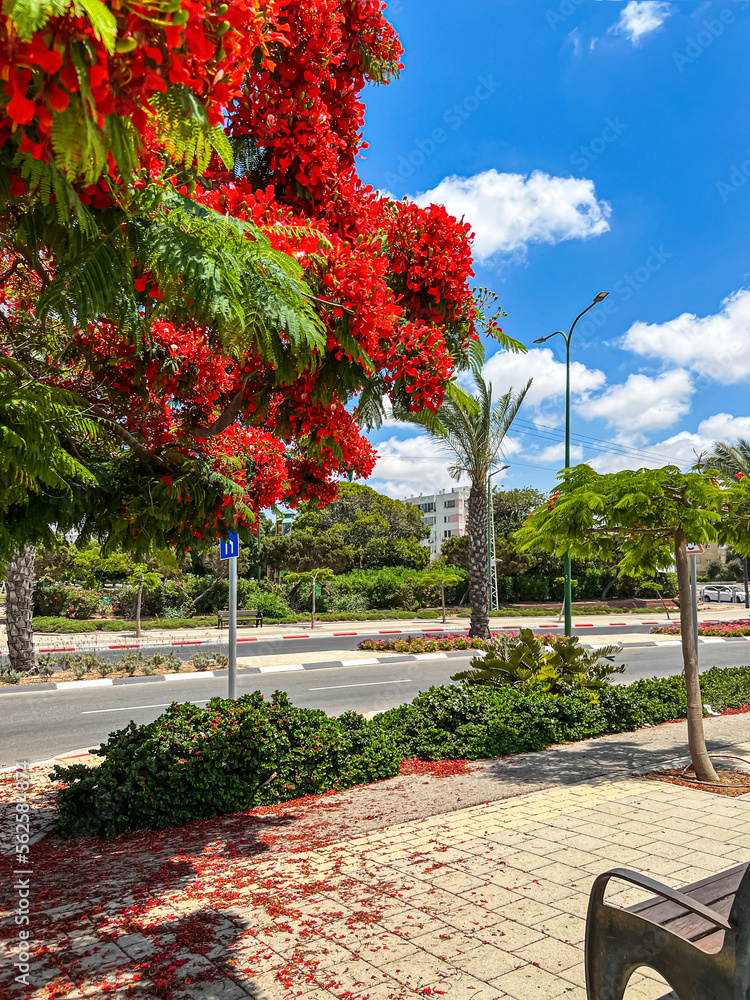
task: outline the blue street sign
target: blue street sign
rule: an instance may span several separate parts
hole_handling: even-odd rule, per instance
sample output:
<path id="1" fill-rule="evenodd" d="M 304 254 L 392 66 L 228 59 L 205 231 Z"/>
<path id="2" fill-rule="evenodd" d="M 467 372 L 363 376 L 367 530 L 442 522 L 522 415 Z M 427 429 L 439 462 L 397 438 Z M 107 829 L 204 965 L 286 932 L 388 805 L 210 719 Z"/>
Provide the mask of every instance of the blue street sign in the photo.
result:
<path id="1" fill-rule="evenodd" d="M 220 557 L 222 560 L 231 559 L 236 559 L 239 554 L 239 536 L 236 534 L 230 534 L 227 540 L 220 540 Z"/>

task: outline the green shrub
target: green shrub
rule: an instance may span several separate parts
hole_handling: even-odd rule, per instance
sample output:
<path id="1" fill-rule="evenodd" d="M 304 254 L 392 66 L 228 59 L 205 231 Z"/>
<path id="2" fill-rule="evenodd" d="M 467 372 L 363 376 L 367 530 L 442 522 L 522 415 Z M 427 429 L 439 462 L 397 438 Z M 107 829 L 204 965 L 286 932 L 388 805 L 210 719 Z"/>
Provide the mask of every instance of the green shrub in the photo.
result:
<path id="1" fill-rule="evenodd" d="M 143 667 L 145 661 L 142 653 L 139 649 L 135 651 L 129 651 L 124 654 L 119 661 L 118 667 L 126 671 L 129 676 L 133 676 L 137 671 Z"/>
<path id="2" fill-rule="evenodd" d="M 78 621 L 60 617 L 47 616 L 33 617 L 33 627 L 36 632 L 47 633 L 76 633 L 93 632 L 97 630 L 97 623 L 89 621 Z"/>
<path id="3" fill-rule="evenodd" d="M 334 720 L 321 711 L 295 708 L 284 693 L 277 691 L 269 704 L 258 691 L 232 702 L 214 698 L 203 711 L 192 704 L 174 705 L 154 723 L 139 727 L 132 722 L 96 751 L 104 760 L 99 768 L 56 766 L 52 776 L 70 786 L 59 791 L 59 832 L 66 836 L 112 836 L 140 829 L 161 829 L 197 819 L 395 776 L 401 759 L 476 759 L 543 749 L 551 745 L 627 731 L 686 717 L 685 680 L 679 675 L 605 687 L 594 702 L 582 690 L 561 694 L 465 684 L 431 687 L 409 703 L 379 714 L 370 722 L 350 711 Z M 750 666 L 712 669 L 701 675 L 704 702 L 718 711 L 750 703 Z"/>
<path id="4" fill-rule="evenodd" d="M 13 685 L 19 684 L 23 676 L 19 671 L 6 667 L 0 670 L 0 682 Z"/>
<path id="5" fill-rule="evenodd" d="M 192 655 L 191 659 L 193 666 L 196 671 L 208 671 L 212 666 L 212 658 L 205 654 L 197 653 Z"/>
<path id="6" fill-rule="evenodd" d="M 54 583 L 47 586 L 38 583 L 34 585 L 32 615 L 54 617 L 61 615 L 67 603 L 69 587 L 62 583 Z"/>
<path id="7" fill-rule="evenodd" d="M 69 785 L 59 793 L 59 833 L 64 836 L 113 836 L 141 829 L 162 829 L 221 814 L 396 776 L 401 759 L 388 733 L 368 725 L 364 718 L 350 711 L 333 720 L 322 711 L 293 707 L 285 693 L 276 690 L 269 704 L 258 691 L 234 701 L 213 698 L 204 710 L 190 704 L 174 704 L 154 722 L 143 726 L 130 725 L 111 736 L 96 753 L 104 759 L 96 770 L 82 765 L 55 767 L 52 777 Z"/>
<path id="8" fill-rule="evenodd" d="M 205 616 L 193 618 L 158 619 L 151 621 L 143 622 L 141 627 L 145 630 L 174 629 L 187 628 L 210 628 L 216 626 L 216 618 L 212 616 Z"/>

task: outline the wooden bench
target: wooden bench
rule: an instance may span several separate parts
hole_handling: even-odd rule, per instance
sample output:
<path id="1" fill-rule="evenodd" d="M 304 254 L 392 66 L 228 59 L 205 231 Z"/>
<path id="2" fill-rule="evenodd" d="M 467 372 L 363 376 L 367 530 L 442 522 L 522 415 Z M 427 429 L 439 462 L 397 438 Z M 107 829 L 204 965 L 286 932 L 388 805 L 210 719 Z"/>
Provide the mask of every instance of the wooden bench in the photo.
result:
<path id="1" fill-rule="evenodd" d="M 255 621 L 255 627 L 263 627 L 263 622 L 264 612 L 257 610 L 237 610 L 237 623 L 248 622 Z M 218 627 L 222 628 L 225 621 L 228 625 L 229 617 L 229 610 L 217 612 L 218 622 Z"/>
<path id="2" fill-rule="evenodd" d="M 746 863 L 686 886 L 679 892 L 648 877 L 626 869 L 615 868 L 597 877 L 591 891 L 586 924 L 585 961 L 588 1000 L 622 1000 L 629 978 L 638 967 L 647 966 L 659 973 L 674 990 L 660 1000 L 746 1000 L 750 995 L 750 868 Z M 653 898 L 624 909 L 605 903 L 603 897 L 608 884 L 614 878 L 656 893 Z"/>

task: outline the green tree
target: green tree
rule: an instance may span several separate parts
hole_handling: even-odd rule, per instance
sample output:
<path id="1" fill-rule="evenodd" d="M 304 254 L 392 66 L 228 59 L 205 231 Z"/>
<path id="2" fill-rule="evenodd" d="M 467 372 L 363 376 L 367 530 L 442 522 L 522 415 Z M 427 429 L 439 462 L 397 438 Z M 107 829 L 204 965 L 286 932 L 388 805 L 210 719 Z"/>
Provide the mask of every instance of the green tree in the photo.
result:
<path id="1" fill-rule="evenodd" d="M 388 567 L 401 567 L 418 570 L 424 569 L 430 561 L 429 549 L 419 544 L 415 537 L 407 538 L 389 539 L 385 537 L 372 538 L 360 549 L 356 551 L 355 560 L 362 568 L 378 569 Z"/>
<path id="2" fill-rule="evenodd" d="M 692 762 L 698 779 L 716 782 L 716 775 L 705 744 L 696 639 L 692 623 L 687 541 L 731 544 L 741 553 L 750 552 L 750 478 L 721 484 L 709 473 L 698 471 L 683 473 L 673 466 L 652 470 L 627 471 L 602 476 L 587 465 L 580 465 L 566 472 L 558 491 L 542 506 L 532 513 L 521 532 L 521 548 L 541 548 L 558 556 L 569 550 L 572 557 L 609 559 L 617 552 L 619 573 L 627 576 L 650 575 L 669 569 L 674 559 L 677 574 L 680 609 L 682 651 L 687 694 L 688 737 Z"/>
<path id="3" fill-rule="evenodd" d="M 499 538 L 507 538 L 520 529 L 530 513 L 546 501 L 548 495 L 532 487 L 515 488 L 506 490 L 494 487 L 492 493 L 492 498 L 495 534 Z"/>
<path id="4" fill-rule="evenodd" d="M 352 567 L 354 558 L 354 548 L 344 544 L 336 531 L 330 531 L 317 535 L 310 531 L 293 531 L 288 535 L 274 535 L 264 539 L 264 558 L 268 566 L 274 570 L 307 571 L 317 566 L 325 566 L 337 574 L 345 572 Z"/>
<path id="5" fill-rule="evenodd" d="M 146 563 L 140 563 L 133 566 L 133 577 L 138 580 L 138 586 L 136 608 L 136 637 L 141 638 L 141 614 L 142 596 L 144 587 L 151 592 L 155 591 L 158 587 L 162 577 L 157 573 L 149 571 Z"/>
<path id="6" fill-rule="evenodd" d="M 432 572 L 426 574 L 420 578 L 420 585 L 424 586 L 439 585 L 441 597 L 442 619 L 444 624 L 446 621 L 446 613 L 445 586 L 456 586 L 463 582 L 463 577 L 456 574 L 452 574 L 439 568 L 435 568 Z"/>
<path id="7" fill-rule="evenodd" d="M 339 497 L 320 509 L 311 502 L 303 506 L 291 532 L 308 531 L 314 534 L 337 533 L 343 544 L 354 550 L 354 564 L 359 568 L 381 568 L 387 566 L 402 566 L 421 570 L 429 561 L 429 551 L 417 543 L 429 536 L 429 530 L 423 523 L 421 512 L 415 506 L 383 495 L 368 486 L 345 482 L 339 486 Z"/>
<path id="8" fill-rule="evenodd" d="M 488 565 L 487 537 L 488 531 L 488 506 L 487 483 L 489 473 L 500 457 L 504 440 L 531 385 L 531 380 L 516 394 L 511 387 L 493 406 L 491 384 L 484 381 L 481 375 L 475 374 L 476 391 L 471 402 L 448 400 L 440 407 L 437 421 L 428 427 L 453 456 L 454 462 L 448 472 L 457 481 L 467 476 L 471 483 L 468 505 L 468 554 L 469 596 L 471 607 L 471 621 L 469 635 L 484 638 L 490 638 L 487 589 Z"/>
<path id="9" fill-rule="evenodd" d="M 446 564 L 455 566 L 464 570 L 468 570 L 468 556 L 469 538 L 465 534 L 464 536 L 453 536 L 444 540 L 441 549 L 440 560 Z"/>
<path id="10" fill-rule="evenodd" d="M 310 583 L 312 587 L 311 610 L 311 629 L 315 628 L 316 600 L 316 591 L 318 580 L 329 580 L 334 576 L 333 572 L 328 568 L 317 568 L 304 572 L 289 573 L 286 577 L 286 581 L 293 584 L 306 583 Z"/>

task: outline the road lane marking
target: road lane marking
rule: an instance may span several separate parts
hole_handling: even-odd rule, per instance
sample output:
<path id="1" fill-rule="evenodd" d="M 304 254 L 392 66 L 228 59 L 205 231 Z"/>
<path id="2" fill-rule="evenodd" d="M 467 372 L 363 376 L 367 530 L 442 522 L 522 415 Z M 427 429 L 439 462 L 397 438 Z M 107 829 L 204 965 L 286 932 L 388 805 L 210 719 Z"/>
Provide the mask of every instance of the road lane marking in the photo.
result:
<path id="1" fill-rule="evenodd" d="M 102 710 L 90 710 L 84 711 L 80 714 L 98 714 L 127 711 L 132 711 L 155 708 L 170 707 L 171 703 L 165 703 L 161 704 L 153 704 L 149 705 L 133 706 L 122 708 L 113 708 Z M 195 704 L 207 703 L 208 699 L 207 699 L 191 703 Z"/>
<path id="2" fill-rule="evenodd" d="M 413 682 L 409 679 L 374 682 L 367 682 L 344 685 L 337 685 L 311 688 L 307 691 L 315 691 L 364 686 L 371 686 L 387 684 L 409 683 Z"/>

